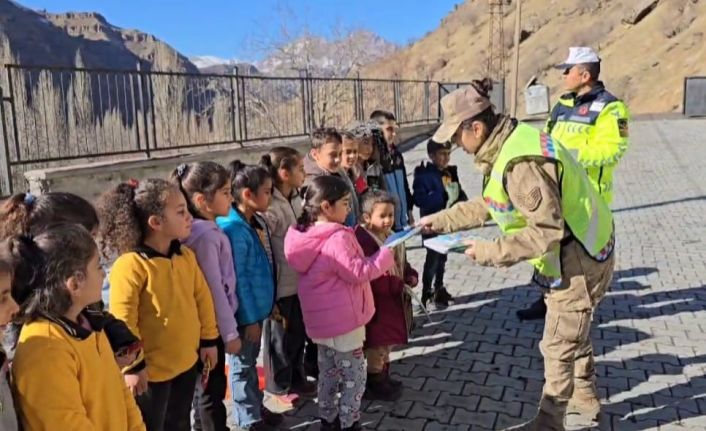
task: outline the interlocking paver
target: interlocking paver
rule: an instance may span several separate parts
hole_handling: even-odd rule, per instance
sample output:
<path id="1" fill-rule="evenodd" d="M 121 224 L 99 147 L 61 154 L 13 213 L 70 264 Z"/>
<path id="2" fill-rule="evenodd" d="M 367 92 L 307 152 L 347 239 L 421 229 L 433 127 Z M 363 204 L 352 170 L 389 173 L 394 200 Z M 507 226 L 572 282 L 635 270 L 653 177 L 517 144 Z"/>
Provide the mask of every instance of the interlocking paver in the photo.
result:
<path id="1" fill-rule="evenodd" d="M 617 237 L 617 264 L 612 288 L 595 314 L 593 336 L 604 415 L 599 430 L 706 430 L 706 242 L 704 224 L 706 217 L 706 140 L 706 120 L 657 120 L 631 123 L 631 147 L 617 170 L 615 209 Z M 447 266 L 446 287 L 457 299 L 448 309 L 432 311 L 433 325 L 420 316 L 409 346 L 400 347 L 393 355 L 392 374 L 406 385 L 402 400 L 396 403 L 364 403 L 364 419 L 368 428 L 411 431 L 492 430 L 519 423 L 535 415 L 543 382 L 543 364 L 538 346 L 544 328 L 541 322 L 520 322 L 513 313 L 533 301 L 539 293 L 529 283 L 532 269 L 524 263 L 508 269 L 478 267 L 459 254 L 451 254 Z M 469 196 L 479 193 L 481 180 L 469 156 L 455 150 L 451 161 L 458 166 L 462 184 Z M 291 413 L 286 427 L 317 429 L 315 404 L 309 403 Z M 423 144 L 405 153 L 409 173 L 426 157 Z M 421 271 L 425 251 L 414 242 L 407 252 L 411 264 Z M 493 226 L 479 229 L 480 235 L 491 239 L 499 234 Z"/>

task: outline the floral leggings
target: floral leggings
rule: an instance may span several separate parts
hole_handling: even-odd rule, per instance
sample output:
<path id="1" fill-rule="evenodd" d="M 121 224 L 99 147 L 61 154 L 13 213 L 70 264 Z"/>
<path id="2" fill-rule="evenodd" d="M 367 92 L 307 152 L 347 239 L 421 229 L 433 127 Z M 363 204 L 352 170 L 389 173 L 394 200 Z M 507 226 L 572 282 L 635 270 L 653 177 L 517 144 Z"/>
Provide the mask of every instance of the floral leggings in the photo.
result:
<path id="1" fill-rule="evenodd" d="M 341 352 L 323 345 L 318 345 L 318 354 L 319 377 L 318 384 L 318 397 L 320 416 L 328 422 L 333 422 L 338 415 L 340 418 L 341 428 L 348 428 L 360 420 L 360 406 L 365 388 L 367 375 L 365 359 L 362 348 L 347 352 Z M 341 395 L 339 400 L 335 399 L 339 390 Z"/>

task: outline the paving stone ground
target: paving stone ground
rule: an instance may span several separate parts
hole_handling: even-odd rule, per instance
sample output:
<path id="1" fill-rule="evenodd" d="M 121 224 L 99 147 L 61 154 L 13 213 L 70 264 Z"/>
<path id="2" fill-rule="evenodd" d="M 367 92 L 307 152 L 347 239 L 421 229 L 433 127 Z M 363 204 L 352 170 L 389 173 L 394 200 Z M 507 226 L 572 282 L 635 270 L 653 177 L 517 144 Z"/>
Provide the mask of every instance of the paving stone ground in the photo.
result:
<path id="1" fill-rule="evenodd" d="M 617 267 L 611 291 L 599 307 L 592 331 L 604 414 L 599 430 L 706 430 L 706 242 L 704 238 L 706 209 L 706 120 L 647 120 L 631 124 L 631 148 L 618 169 L 616 184 Z M 532 269 L 524 263 L 509 269 L 481 268 L 459 255 L 451 255 L 447 267 L 446 285 L 456 299 L 454 306 L 432 313 L 433 324 L 418 316 L 418 325 L 409 344 L 393 353 L 392 373 L 406 385 L 402 399 L 395 403 L 363 402 L 365 427 L 380 430 L 428 431 L 453 430 L 499 430 L 534 416 L 543 383 L 543 365 L 538 348 L 543 323 L 519 322 L 514 313 L 534 300 L 539 293 L 528 284 Z M 481 179 L 468 156 L 456 150 L 451 162 L 459 166 L 462 184 L 470 196 L 479 193 Z M 312 401 L 289 413 L 283 429 L 317 429 L 317 407 Z M 410 170 L 427 156 L 421 145 L 404 154 Z M 424 256 L 423 248 L 409 250 L 409 260 L 421 272 Z M 491 226 L 478 232 L 489 238 L 498 234 Z"/>

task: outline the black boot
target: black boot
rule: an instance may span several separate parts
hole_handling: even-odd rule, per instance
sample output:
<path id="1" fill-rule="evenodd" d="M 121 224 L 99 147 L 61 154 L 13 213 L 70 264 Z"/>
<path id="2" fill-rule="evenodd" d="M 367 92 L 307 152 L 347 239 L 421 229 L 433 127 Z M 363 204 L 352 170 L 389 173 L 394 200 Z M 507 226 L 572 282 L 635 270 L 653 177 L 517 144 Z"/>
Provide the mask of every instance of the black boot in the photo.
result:
<path id="1" fill-rule="evenodd" d="M 434 294 L 431 289 L 424 289 L 422 292 L 421 302 L 424 307 L 427 307 L 428 302 L 433 298 Z"/>
<path id="2" fill-rule="evenodd" d="M 339 417 L 336 417 L 333 422 L 329 422 L 322 418 L 321 417 L 320 431 L 341 431 L 341 426 Z"/>
<path id="3" fill-rule="evenodd" d="M 520 320 L 535 320 L 544 319 L 547 311 L 547 308 L 543 297 L 541 297 L 533 303 L 527 309 L 519 310 L 515 313 Z"/>
<path id="4" fill-rule="evenodd" d="M 434 294 L 434 299 L 435 305 L 439 308 L 445 308 L 449 306 L 449 302 L 453 300 L 453 298 L 448 291 L 443 287 L 439 287 Z"/>
<path id="5" fill-rule="evenodd" d="M 369 400 L 386 401 L 390 402 L 398 400 L 402 393 L 401 388 L 396 388 L 390 384 L 385 373 L 383 371 L 382 373 L 370 374 L 370 372 L 367 376 L 366 389 L 363 398 Z"/>
<path id="6" fill-rule="evenodd" d="M 384 367 L 383 372 L 385 375 L 389 384 L 395 388 L 401 388 L 403 384 L 402 382 L 394 379 L 390 376 L 390 363 L 386 363 Z"/>

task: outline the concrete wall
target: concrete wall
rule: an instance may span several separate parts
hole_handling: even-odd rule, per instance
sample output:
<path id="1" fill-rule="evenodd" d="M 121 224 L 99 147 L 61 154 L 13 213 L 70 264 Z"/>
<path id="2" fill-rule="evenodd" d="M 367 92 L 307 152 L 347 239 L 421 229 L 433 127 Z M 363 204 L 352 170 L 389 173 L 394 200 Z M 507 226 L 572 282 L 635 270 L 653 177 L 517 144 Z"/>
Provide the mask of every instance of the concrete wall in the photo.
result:
<path id="1" fill-rule="evenodd" d="M 166 178 L 178 164 L 207 160 L 212 160 L 225 165 L 236 158 L 248 163 L 256 163 L 272 144 L 248 147 L 213 151 L 204 151 L 159 158 L 140 158 L 110 162 L 95 163 L 29 171 L 24 173 L 29 185 L 29 191 L 34 194 L 39 194 L 56 191 L 71 192 L 92 201 L 113 185 L 132 178 L 140 179 L 151 178 Z M 399 134 L 400 142 L 412 141 L 421 135 L 427 135 L 433 132 L 438 125 L 430 125 L 410 126 L 401 128 Z M 285 145 L 295 148 L 303 154 L 309 150 L 309 140 L 305 138 L 277 142 L 277 145 Z"/>

